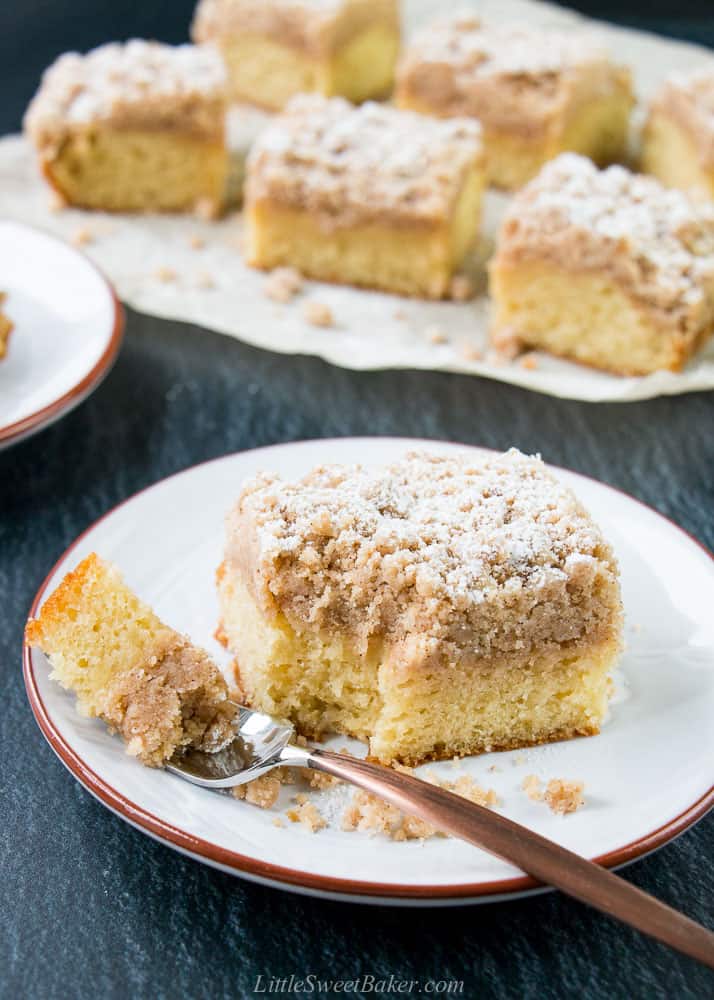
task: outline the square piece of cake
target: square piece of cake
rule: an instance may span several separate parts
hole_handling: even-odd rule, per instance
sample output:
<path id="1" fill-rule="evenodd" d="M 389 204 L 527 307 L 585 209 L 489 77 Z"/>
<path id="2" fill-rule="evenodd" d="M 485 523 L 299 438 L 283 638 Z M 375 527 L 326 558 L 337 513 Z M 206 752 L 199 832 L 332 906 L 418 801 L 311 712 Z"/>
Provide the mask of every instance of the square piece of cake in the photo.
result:
<path id="1" fill-rule="evenodd" d="M 315 91 L 327 96 L 341 95 L 356 103 L 388 96 L 393 86 L 394 71 L 400 40 L 399 8 L 397 0 L 199 0 L 191 33 L 195 41 L 215 45 L 220 49 L 229 72 L 231 99 L 279 111 L 294 94 Z"/>
<path id="2" fill-rule="evenodd" d="M 25 128 L 36 148 L 42 173 L 64 202 L 87 209 L 133 212 L 166 211 L 194 211 L 203 216 L 214 216 L 221 211 L 228 163 L 225 135 L 226 85 L 225 70 L 217 52 L 189 45 L 173 47 L 134 39 L 126 44 L 107 44 L 84 55 L 69 53 L 60 57 L 44 74 L 42 83 L 25 116 Z"/>
<path id="3" fill-rule="evenodd" d="M 10 335 L 13 329 L 13 323 L 3 311 L 3 306 L 6 296 L 5 292 L 0 292 L 0 360 L 7 354 L 7 347 Z"/>
<path id="4" fill-rule="evenodd" d="M 619 374 L 644 375 L 660 369 L 679 370 L 714 330 L 714 206 L 697 206 L 680 191 L 664 188 L 657 180 L 614 166 L 600 172 L 588 159 L 565 153 L 543 169 L 540 175 L 515 196 L 504 219 L 490 269 L 490 289 L 493 301 L 492 335 L 497 345 L 503 338 Z"/>
<path id="5" fill-rule="evenodd" d="M 90 717 L 99 717 L 125 740 L 128 752 L 150 766 L 162 766 L 179 749 L 189 746 L 211 751 L 218 750 L 236 735 L 231 722 L 235 713 L 223 676 L 205 652 L 165 624 L 124 583 L 118 570 L 92 553 L 66 577 L 42 605 L 39 616 L 26 624 L 26 643 L 40 648 L 50 660 L 52 678 L 76 694 L 78 711 Z"/>
<path id="6" fill-rule="evenodd" d="M 397 71 L 396 102 L 401 107 L 440 117 L 473 116 L 483 124 L 488 182 L 503 189 L 517 189 L 535 175 L 544 162 L 567 150 L 581 153 L 604 165 L 621 157 L 625 153 L 633 98 L 629 70 L 613 64 L 604 50 L 586 35 L 548 30 L 525 24 L 482 24 L 478 18 L 459 13 L 426 26 L 408 46 Z"/>
<path id="7" fill-rule="evenodd" d="M 217 574 L 221 619 L 218 633 L 236 657 L 236 676 L 248 705 L 291 720 L 306 737 L 336 731 L 369 741 L 370 754 L 384 763 L 408 763 L 525 746 L 598 732 L 608 701 L 609 673 L 619 654 L 622 617 L 617 566 L 610 547 L 575 496 L 540 461 L 513 450 L 501 456 L 410 454 L 386 468 L 324 466 L 295 482 L 264 474 L 247 484 L 228 519 L 225 559 Z"/>
<path id="8" fill-rule="evenodd" d="M 314 279 L 372 287 L 408 295 L 439 298 L 448 292 L 452 276 L 477 239 L 483 183 L 483 167 L 479 125 L 471 120 L 439 121 L 370 102 L 356 108 L 341 99 L 300 94 L 260 135 L 248 156 L 246 194 L 246 258 L 250 265 L 265 268 L 289 266 Z"/>
<path id="9" fill-rule="evenodd" d="M 671 76 L 664 84 L 651 104 L 643 134 L 642 167 L 644 171 L 654 175 L 665 185 L 684 189 L 714 200 L 714 66 Z"/>

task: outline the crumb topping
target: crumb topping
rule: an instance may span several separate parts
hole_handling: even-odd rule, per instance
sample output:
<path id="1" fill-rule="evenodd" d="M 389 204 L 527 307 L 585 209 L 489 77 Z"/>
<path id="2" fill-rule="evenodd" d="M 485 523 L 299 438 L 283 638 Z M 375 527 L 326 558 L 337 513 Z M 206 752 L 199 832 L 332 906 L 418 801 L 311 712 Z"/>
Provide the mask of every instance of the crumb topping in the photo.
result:
<path id="1" fill-rule="evenodd" d="M 327 229 L 384 216 L 407 222 L 441 221 L 449 214 L 460 191 L 465 174 L 482 156 L 480 128 L 476 122 L 463 120 L 442 121 L 370 102 L 355 108 L 342 98 L 327 99 L 317 95 L 300 95 L 292 99 L 284 113 L 276 118 L 260 135 L 248 156 L 247 205 L 266 198 L 314 212 Z"/>
<path id="2" fill-rule="evenodd" d="M 332 311 L 327 304 L 314 300 L 312 300 L 305 303 L 304 312 L 304 316 L 308 323 L 314 326 L 326 328 L 334 326 L 334 316 Z"/>
<path id="3" fill-rule="evenodd" d="M 576 79 L 587 75 L 591 82 L 590 93 L 606 93 L 616 87 L 629 86 L 629 73 L 610 64 L 606 51 L 588 33 L 555 31 L 524 23 L 502 23 L 486 24 L 470 13 L 464 12 L 442 18 L 424 27 L 410 43 L 399 67 L 398 91 L 434 104 L 443 113 L 476 116 L 484 123 L 520 131 L 543 127 L 574 91 Z"/>
<path id="4" fill-rule="evenodd" d="M 444 455 L 412 454 L 385 468 L 322 466 L 298 481 L 285 482 L 275 475 L 263 475 L 248 483 L 228 520 L 228 563 L 244 577 L 263 613 L 283 612 L 296 629 L 336 629 L 353 637 L 362 650 L 373 636 L 408 642 L 427 656 L 466 650 L 476 656 L 507 654 L 527 657 L 535 645 L 573 643 L 607 635 L 620 624 L 616 563 L 600 532 L 569 489 L 562 487 L 540 460 L 514 451 L 489 459 L 467 454 Z"/>
<path id="5" fill-rule="evenodd" d="M 228 701 L 225 681 L 206 653 L 177 635 L 146 664 L 120 675 L 110 683 L 103 695 L 99 713 L 111 730 L 119 732 L 127 744 L 127 752 L 149 766 L 160 766 L 182 747 L 191 746 L 210 752 L 218 751 L 236 736 L 233 722 L 235 707 Z"/>
<path id="6" fill-rule="evenodd" d="M 107 123 L 117 127 L 150 127 L 156 129 L 180 128 L 201 133 L 222 134 L 226 83 L 225 70 L 219 56 L 213 50 L 190 45 L 172 46 L 136 39 L 123 43 L 111 43 L 95 49 L 84 55 L 72 52 L 61 55 L 43 76 L 41 85 L 26 114 L 24 126 L 38 144 L 53 141 L 70 131 L 98 123 Z"/>
<path id="7" fill-rule="evenodd" d="M 583 794 L 585 784 L 581 781 L 570 781 L 562 779 L 551 779 L 548 783 L 543 796 L 551 811 L 563 815 L 573 812 L 583 806 L 585 801 Z"/>
<path id="8" fill-rule="evenodd" d="M 325 819 L 314 804 L 304 795 L 297 795 L 295 798 L 297 803 L 297 807 L 287 810 L 286 814 L 290 822 L 299 823 L 310 832 L 315 833 L 324 828 L 328 825 Z"/>
<path id="9" fill-rule="evenodd" d="M 394 841 L 421 840 L 447 835 L 418 817 L 407 814 L 373 794 L 360 789 L 354 793 L 342 817 L 342 829 L 349 832 L 357 830 L 384 834 Z M 494 789 L 485 789 L 469 776 L 463 775 L 452 781 L 441 780 L 428 773 L 420 776 L 428 782 L 485 807 L 493 808 L 499 803 Z M 411 773 L 411 769 L 399 766 L 398 770 Z"/>
<path id="10" fill-rule="evenodd" d="M 255 34 L 266 36 L 296 48 L 319 54 L 329 53 L 368 24 L 377 20 L 390 22 L 398 28 L 398 10 L 396 0 L 200 0 L 196 10 L 191 32 L 195 42 L 215 42 L 232 35 Z"/>
<path id="11" fill-rule="evenodd" d="M 304 283 L 303 278 L 299 271 L 291 267 L 280 267 L 273 270 L 264 283 L 265 296 L 274 301 L 285 303 L 290 301 L 303 290 Z"/>
<path id="12" fill-rule="evenodd" d="M 698 149 L 701 160 L 705 166 L 714 168 L 714 64 L 706 66 L 698 67 L 688 72 L 672 74 L 666 81 L 653 103 L 653 108 L 660 108 L 671 114 L 691 135 Z"/>
<path id="13" fill-rule="evenodd" d="M 633 173 L 618 165 L 600 171 L 590 160 L 569 152 L 548 163 L 536 178 L 515 196 L 505 217 L 499 239 L 496 266 L 524 259 L 550 259 L 571 270 L 610 270 L 639 300 L 655 309 L 670 313 L 684 312 L 713 293 L 707 286 L 714 282 L 714 207 L 696 204 L 680 191 L 664 188 L 656 179 Z"/>

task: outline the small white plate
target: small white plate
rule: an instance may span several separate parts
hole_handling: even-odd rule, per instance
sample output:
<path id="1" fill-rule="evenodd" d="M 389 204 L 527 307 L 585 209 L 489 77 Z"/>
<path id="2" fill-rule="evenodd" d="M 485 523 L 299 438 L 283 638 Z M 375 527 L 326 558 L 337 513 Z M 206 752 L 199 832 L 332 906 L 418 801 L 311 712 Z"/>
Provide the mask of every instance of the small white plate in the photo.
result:
<path id="1" fill-rule="evenodd" d="M 705 550 L 663 517 L 617 491 L 571 472 L 557 474 L 576 490 L 615 547 L 620 562 L 627 620 L 627 647 L 616 680 L 617 694 L 601 735 L 523 751 L 471 757 L 455 769 L 448 763 L 433 766 L 446 777 L 466 772 L 497 791 L 505 814 L 583 855 L 615 867 L 665 844 L 703 815 L 714 802 L 714 617 L 711 612 L 714 587 L 714 562 Z M 83 785 L 125 820 L 170 846 L 221 869 L 258 881 L 317 895 L 365 901 L 433 904 L 492 900 L 539 890 L 539 886 L 512 866 L 457 840 L 398 843 L 340 830 L 337 822 L 315 835 L 288 823 L 282 830 L 274 825 L 275 814 L 192 786 L 169 774 L 141 767 L 98 722 L 78 716 L 73 698 L 48 679 L 48 664 L 40 652 L 25 650 L 25 676 L 30 701 L 39 725 L 60 758 Z M 433 450 L 461 447 L 400 439 L 341 439 L 278 446 L 229 456 L 182 472 L 133 497 L 96 523 L 67 551 L 41 587 L 31 614 L 65 573 L 93 549 L 122 568 L 129 583 L 173 626 L 191 635 L 227 666 L 229 658 L 212 636 L 218 619 L 213 576 L 221 558 L 224 514 L 236 499 L 243 479 L 264 468 L 294 477 L 323 462 L 382 463 L 415 446 Z M 529 773 L 585 781 L 586 807 L 564 818 L 552 814 L 543 803 L 529 800 L 519 786 Z M 284 789 L 283 810 L 291 791 Z M 326 808 L 336 814 L 336 801 Z"/>
<path id="2" fill-rule="evenodd" d="M 117 355 L 123 332 L 123 311 L 110 286 L 93 264 L 82 254 L 59 240 L 39 230 L 16 222 L 0 220 L 0 290 L 8 295 L 2 309 L 14 324 L 6 355 L 0 362 L 0 449 L 37 432 L 74 408 L 96 388 L 110 369 Z"/>

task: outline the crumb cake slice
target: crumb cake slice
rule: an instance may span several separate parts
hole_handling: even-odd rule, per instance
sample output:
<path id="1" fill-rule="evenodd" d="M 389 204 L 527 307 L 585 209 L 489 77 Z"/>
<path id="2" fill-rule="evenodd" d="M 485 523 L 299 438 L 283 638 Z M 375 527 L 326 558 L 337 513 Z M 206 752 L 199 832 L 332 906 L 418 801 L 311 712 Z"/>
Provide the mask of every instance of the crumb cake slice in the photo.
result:
<path id="1" fill-rule="evenodd" d="M 61 56 L 46 72 L 25 117 L 25 128 L 37 150 L 41 171 L 65 203 L 94 210 L 135 212 L 156 211 L 193 211 L 203 216 L 215 216 L 221 209 L 228 164 L 225 136 L 226 87 L 225 70 L 218 54 L 210 49 L 187 45 L 175 47 L 135 39 L 124 44 L 107 44 L 84 55 L 69 53 Z"/>
<path id="2" fill-rule="evenodd" d="M 422 29 L 408 46 L 397 70 L 396 104 L 438 117 L 473 116 L 483 125 L 488 183 L 507 189 L 516 189 L 536 174 L 542 164 L 567 149 L 581 153 L 604 165 L 623 156 L 626 148 L 630 114 L 634 102 L 629 71 L 612 63 L 605 51 L 586 34 L 558 32 L 520 23 L 483 24 L 478 18 L 462 13 L 440 19 Z"/>
<path id="3" fill-rule="evenodd" d="M 683 192 L 665 189 L 655 180 L 615 166 L 600 172 L 589 160 L 567 153 L 545 167 L 538 177 L 515 196 L 504 219 L 490 267 L 490 289 L 493 301 L 493 337 L 496 344 L 504 337 L 618 374 L 643 375 L 662 369 L 679 370 L 714 330 L 714 207 L 695 205 Z"/>
<path id="4" fill-rule="evenodd" d="M 643 134 L 642 169 L 655 176 L 665 185 L 688 190 L 714 200 L 714 64 L 688 72 L 676 74 L 667 79 L 651 104 Z"/>
<path id="5" fill-rule="evenodd" d="M 7 347 L 10 335 L 13 329 L 13 323 L 4 312 L 3 308 L 6 297 L 6 293 L 0 291 L 0 359 L 4 358 L 7 352 Z"/>
<path id="6" fill-rule="evenodd" d="M 248 157 L 246 195 L 246 254 L 248 263 L 261 268 L 292 267 L 311 278 L 382 289 L 408 295 L 437 298 L 447 295 L 452 277 L 477 238 L 483 182 L 482 153 L 478 123 L 464 120 L 442 122 L 369 102 L 356 109 L 341 98 L 326 99 L 316 95 L 299 95 L 259 137 Z"/>
<path id="7" fill-rule="evenodd" d="M 223 55 L 229 75 L 232 100 L 252 103 L 269 109 L 280 110 L 296 93 L 315 92 L 330 96 L 340 95 L 356 103 L 388 96 L 392 88 L 396 60 L 400 39 L 399 9 L 397 0 L 199 0 L 191 32 L 195 41 L 217 46 Z"/>
<path id="8" fill-rule="evenodd" d="M 409 454 L 386 468 L 323 466 L 295 482 L 267 474 L 248 483 L 228 519 L 225 558 L 219 570 L 220 636 L 235 655 L 236 675 L 249 705 L 292 720 L 303 734 L 312 738 L 333 730 L 369 741 L 371 755 L 385 763 L 407 763 L 525 746 L 598 732 L 608 702 L 609 674 L 619 653 L 622 616 L 617 567 L 611 549 L 578 500 L 536 459 L 513 450 L 501 456 Z"/>
<path id="9" fill-rule="evenodd" d="M 125 585 L 118 570 L 92 553 L 66 577 L 43 604 L 38 618 L 29 621 L 26 628 L 26 643 L 39 648 L 49 657 L 53 678 L 76 695 L 78 708 L 83 715 L 100 718 L 114 731 L 118 731 L 126 742 L 128 752 L 150 766 L 161 766 L 183 747 L 191 746 L 210 751 L 218 750 L 235 735 L 231 722 L 234 712 L 223 676 L 205 652 L 165 624 Z"/>

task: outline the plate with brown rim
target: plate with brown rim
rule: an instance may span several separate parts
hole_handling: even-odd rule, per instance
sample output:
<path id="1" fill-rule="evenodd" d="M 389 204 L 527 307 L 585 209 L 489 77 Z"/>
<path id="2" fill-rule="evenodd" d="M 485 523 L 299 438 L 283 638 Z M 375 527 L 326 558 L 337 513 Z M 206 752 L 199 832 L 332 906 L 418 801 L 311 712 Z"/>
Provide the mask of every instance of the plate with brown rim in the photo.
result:
<path id="1" fill-rule="evenodd" d="M 711 555 L 674 524 L 632 498 L 584 476 L 556 468 L 556 475 L 575 490 L 613 545 L 620 564 L 626 617 L 626 648 L 615 676 L 615 694 L 600 735 L 525 750 L 482 755 L 428 766 L 444 779 L 466 774 L 496 791 L 502 813 L 608 867 L 620 866 L 665 845 L 704 815 L 714 803 L 714 623 L 711 613 L 714 567 Z M 492 901 L 540 891 L 544 888 L 512 866 L 467 844 L 443 838 L 406 842 L 341 829 L 340 817 L 350 789 L 315 793 L 315 803 L 330 823 L 315 834 L 284 817 L 296 789 L 286 785 L 276 806 L 266 811 L 226 795 L 194 787 L 167 773 L 142 767 L 98 721 L 77 714 L 73 698 L 50 680 L 47 660 L 39 651 L 24 649 L 24 669 L 28 696 L 38 724 L 58 757 L 86 789 L 122 819 L 175 850 L 232 874 L 285 889 L 336 899 L 407 905 L 437 905 Z M 38 590 L 31 615 L 64 575 L 92 550 L 119 565 L 129 583 L 169 623 L 204 645 L 228 671 L 230 658 L 214 638 L 218 614 L 213 575 L 221 559 L 224 514 L 235 501 L 243 480 L 264 469 L 295 477 L 324 462 L 383 464 L 412 449 L 449 450 L 466 446 L 400 439 L 375 438 L 300 442 L 231 455 L 181 472 L 130 498 L 101 519 L 70 546 Z M 564 818 L 526 795 L 520 785 L 528 774 L 584 781 L 585 806 Z M 327 744 L 359 751 L 358 743 L 336 736 Z"/>

